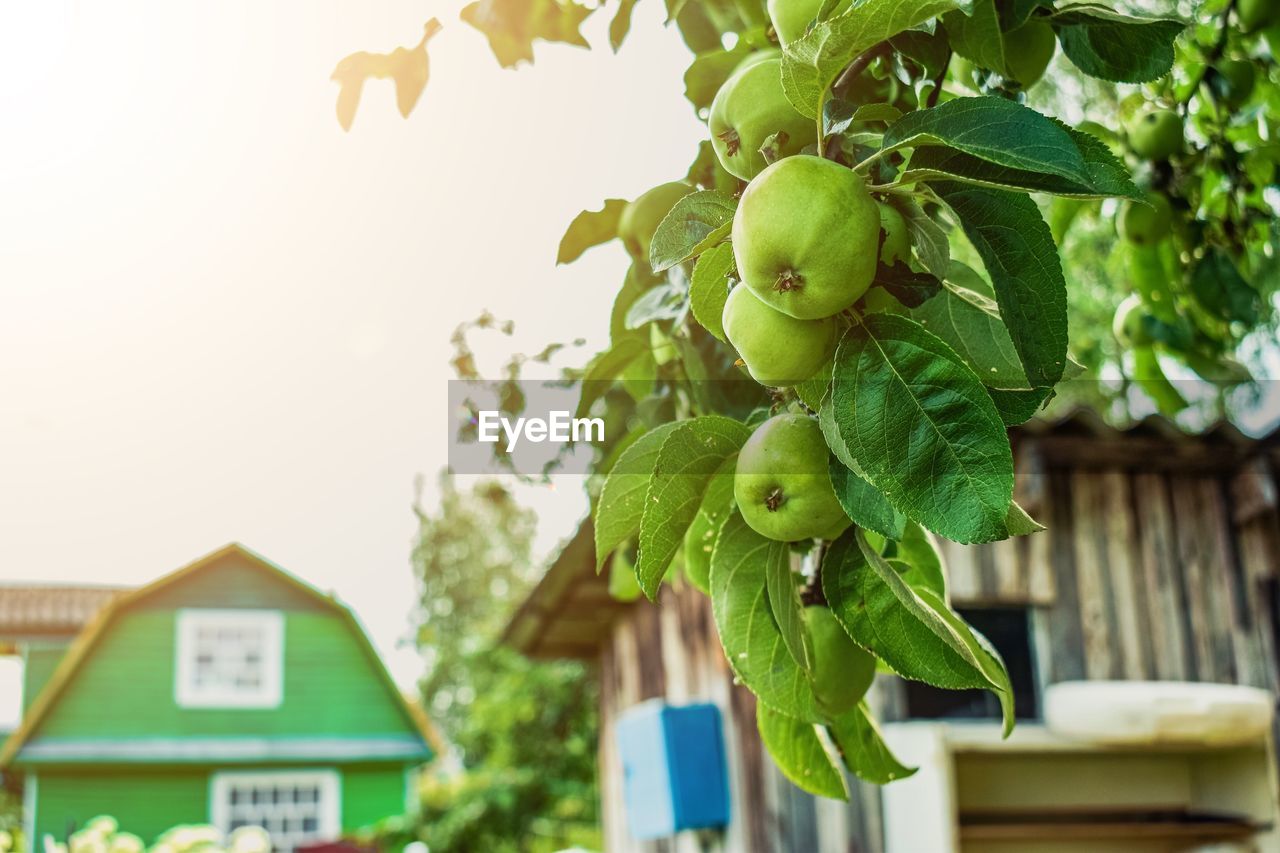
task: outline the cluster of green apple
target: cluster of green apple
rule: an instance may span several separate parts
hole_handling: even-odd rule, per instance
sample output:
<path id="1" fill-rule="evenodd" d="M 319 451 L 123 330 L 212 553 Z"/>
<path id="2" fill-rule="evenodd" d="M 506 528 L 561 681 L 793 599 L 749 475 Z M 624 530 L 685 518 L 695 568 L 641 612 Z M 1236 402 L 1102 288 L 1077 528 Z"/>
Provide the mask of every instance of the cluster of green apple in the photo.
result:
<path id="1" fill-rule="evenodd" d="M 1245 128 L 1274 126 L 1275 117 L 1253 101 L 1260 72 L 1274 65 L 1269 55 L 1280 42 L 1280 3 L 1275 0 L 1242 0 L 1227 5 L 1212 44 L 1202 48 L 1203 70 L 1181 89 L 1168 85 L 1125 103 L 1134 112 L 1118 137 L 1095 125 L 1090 130 L 1130 155 L 1147 190 L 1144 201 L 1126 201 L 1117 208 L 1116 231 L 1127 247 L 1126 272 L 1135 287 L 1114 312 L 1112 331 L 1121 347 L 1134 356 L 1133 375 L 1166 414 L 1174 414 L 1188 403 L 1166 378 L 1155 352 L 1161 351 L 1177 358 L 1203 378 L 1227 388 L 1250 379 L 1249 371 L 1230 356 L 1237 340 L 1253 327 L 1248 303 L 1261 300 L 1248 282 L 1249 244 L 1267 225 L 1271 214 L 1259 191 L 1247 189 L 1275 172 L 1265 159 L 1254 157 L 1247 162 L 1236 152 Z M 1231 200 L 1220 208 L 1206 197 L 1207 188 L 1222 186 Z M 1257 51 L 1259 33 L 1272 42 L 1270 51 Z M 1209 268 L 1199 275 L 1200 287 L 1192 285 L 1202 264 Z"/>

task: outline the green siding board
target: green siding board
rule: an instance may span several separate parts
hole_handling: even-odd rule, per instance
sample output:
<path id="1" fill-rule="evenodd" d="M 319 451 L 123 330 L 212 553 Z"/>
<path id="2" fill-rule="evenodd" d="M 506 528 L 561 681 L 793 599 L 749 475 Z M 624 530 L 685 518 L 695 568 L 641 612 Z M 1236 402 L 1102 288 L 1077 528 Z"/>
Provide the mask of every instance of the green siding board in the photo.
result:
<path id="1" fill-rule="evenodd" d="M 230 554 L 214 564 L 163 586 L 133 604 L 133 608 L 145 610 L 161 610 L 192 606 L 238 608 L 268 608 L 293 611 L 328 612 L 329 607 L 306 592 L 238 554 Z"/>
<path id="2" fill-rule="evenodd" d="M 404 813 L 406 801 L 406 768 L 402 765 L 382 766 L 348 767 L 342 771 L 342 826 L 344 831 L 354 831 L 374 824 L 388 817 Z"/>
<path id="3" fill-rule="evenodd" d="M 29 708 L 41 689 L 48 681 L 67 650 L 69 643 L 31 643 L 23 648 L 23 685 L 22 708 L 24 713 Z"/>
<path id="4" fill-rule="evenodd" d="M 36 733 L 36 737 L 136 737 L 252 735 L 261 736 L 368 735 L 414 731 L 341 616 L 333 613 L 286 613 L 283 704 L 276 709 L 195 709 L 178 707 L 174 698 L 175 661 L 174 657 L 175 611 L 122 612 L 84 662 Z"/>
<path id="5" fill-rule="evenodd" d="M 40 770 L 37 791 L 37 835 L 48 833 L 63 841 L 69 831 L 102 814 L 116 816 L 122 829 L 139 835 L 149 843 L 175 824 L 207 822 L 210 779 L 218 769 L 234 772 L 252 768 L 229 767 L 213 769 L 151 769 L 109 770 L 82 768 L 71 771 Z M 363 765 L 340 768 L 343 831 L 359 829 L 404 812 L 406 798 L 404 765 Z"/>
<path id="6" fill-rule="evenodd" d="M 98 771 L 90 769 L 79 769 L 72 772 L 53 772 L 42 769 L 38 775 L 36 817 L 38 837 L 48 833 L 64 841 L 69 828 L 78 828 L 97 815 L 108 814 L 117 818 L 122 828 L 139 835 L 148 842 L 175 824 L 207 821 L 209 774 L 207 770 L 172 770 L 145 772 Z"/>

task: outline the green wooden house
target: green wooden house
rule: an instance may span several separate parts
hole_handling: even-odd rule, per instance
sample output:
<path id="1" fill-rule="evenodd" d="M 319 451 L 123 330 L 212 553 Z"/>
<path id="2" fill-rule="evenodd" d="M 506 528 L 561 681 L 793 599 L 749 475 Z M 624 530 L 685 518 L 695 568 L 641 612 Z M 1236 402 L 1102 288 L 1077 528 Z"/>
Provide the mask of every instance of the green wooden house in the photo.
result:
<path id="1" fill-rule="evenodd" d="M 252 824 L 268 829 L 278 850 L 325 840 L 407 811 L 412 771 L 433 756 L 434 733 L 423 713 L 400 695 L 359 624 L 345 606 L 235 543 L 139 589 L 112 598 L 67 648 L 45 645 L 27 663 L 24 692 L 28 699 L 22 722 L 0 751 L 0 770 L 23 775 L 28 838 L 61 838 L 97 814 L 113 814 L 124 828 L 149 839 L 178 823 L 211 823 L 225 831 Z"/>

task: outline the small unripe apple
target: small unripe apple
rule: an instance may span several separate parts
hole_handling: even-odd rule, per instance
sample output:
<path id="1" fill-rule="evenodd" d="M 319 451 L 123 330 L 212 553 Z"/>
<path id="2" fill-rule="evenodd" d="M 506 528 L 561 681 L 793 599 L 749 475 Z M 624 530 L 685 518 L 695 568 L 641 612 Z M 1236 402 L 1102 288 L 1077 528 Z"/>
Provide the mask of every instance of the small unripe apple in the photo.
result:
<path id="1" fill-rule="evenodd" d="M 814 658 L 814 689 L 822 709 L 834 717 L 853 709 L 870 688 L 876 669 L 876 658 L 855 643 L 826 606 L 805 607 L 805 618 L 812 642 Z"/>
<path id="2" fill-rule="evenodd" d="M 780 414 L 762 423 L 742 446 L 737 460 L 734 481 L 735 500 L 744 519 L 753 530 L 769 539 L 787 542 L 830 535 L 848 526 L 849 520 L 837 499 L 829 477 L 829 451 L 816 419 L 796 414 Z"/>
<path id="3" fill-rule="evenodd" d="M 1155 161 L 1166 160 L 1183 151 L 1184 135 L 1182 119 L 1174 110 L 1157 109 L 1146 112 L 1133 121 L 1128 128 L 1129 144 L 1135 154 L 1142 158 Z"/>
<path id="4" fill-rule="evenodd" d="M 817 17 L 823 4 L 823 0 L 768 0 L 767 5 L 769 16 L 780 43 L 785 47 L 794 41 L 804 36 Z M 831 17 L 841 14 L 851 5 L 852 0 L 840 0 L 831 13 Z"/>
<path id="5" fill-rule="evenodd" d="M 910 235 L 907 223 L 900 211 L 888 204 L 879 201 L 880 228 L 883 233 L 880 251 L 880 262 L 890 267 L 899 260 L 905 263 L 910 260 L 911 244 Z"/>
<path id="6" fill-rule="evenodd" d="M 814 121 L 798 113 L 784 93 L 781 77 L 781 56 L 775 55 L 748 63 L 736 70 L 721 87 L 712 103 L 708 120 L 713 148 L 725 170 L 742 179 L 750 181 L 766 167 L 767 163 L 760 149 L 773 134 L 785 133 L 786 139 L 779 149 L 780 157 L 789 157 L 816 141 L 817 130 Z"/>
<path id="7" fill-rule="evenodd" d="M 879 248 L 880 214 L 862 179 L 849 169 L 830 160 L 808 155 L 800 155 L 778 161 L 759 174 L 745 189 L 732 225 L 732 243 L 741 280 L 765 303 L 798 319 L 815 319 L 832 316 L 851 305 L 863 295 L 873 280 Z"/>
<path id="8" fill-rule="evenodd" d="M 695 191 L 694 186 L 681 182 L 670 182 L 658 186 L 645 192 L 625 207 L 618 221 L 617 233 L 632 256 L 647 263 L 651 241 L 658 226 L 678 200 Z"/>
<path id="9" fill-rule="evenodd" d="M 1024 89 L 1028 89 L 1041 79 L 1055 52 L 1057 43 L 1055 32 L 1049 24 L 1039 20 L 1032 20 L 1003 35 L 1006 66 L 1011 77 L 1019 82 Z"/>
<path id="10" fill-rule="evenodd" d="M 1172 208 L 1167 198 L 1161 193 L 1148 192 L 1145 204 L 1139 201 L 1127 200 L 1120 205 L 1117 225 L 1120 236 L 1126 240 L 1140 246 L 1154 245 L 1170 234 L 1173 220 Z"/>
<path id="11" fill-rule="evenodd" d="M 1119 342 L 1126 347 L 1150 345 L 1153 341 L 1146 320 L 1148 313 L 1139 294 L 1131 294 L 1119 305 L 1113 319 L 1113 333 Z"/>
<path id="12" fill-rule="evenodd" d="M 752 378 L 764 385 L 774 387 L 788 387 L 811 378 L 823 365 L 833 352 L 836 341 L 836 325 L 831 318 L 804 320 L 791 317 L 772 308 L 756 297 L 749 288 L 740 285 L 731 292 L 725 304 L 722 321 L 726 336 L 742 358 Z"/>

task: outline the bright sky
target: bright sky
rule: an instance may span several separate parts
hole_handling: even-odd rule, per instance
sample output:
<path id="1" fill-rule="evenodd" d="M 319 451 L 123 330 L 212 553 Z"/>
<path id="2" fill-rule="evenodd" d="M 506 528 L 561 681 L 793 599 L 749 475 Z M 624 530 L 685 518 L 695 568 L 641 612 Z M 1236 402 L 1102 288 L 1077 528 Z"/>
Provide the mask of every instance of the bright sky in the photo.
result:
<path id="1" fill-rule="evenodd" d="M 459 4 L 300 2 L 42 2 L 0 4 L 0 539 L 0 579 L 140 584 L 237 539 L 354 606 L 402 684 L 411 685 L 421 666 L 415 653 L 401 646 L 415 592 L 409 568 L 415 474 L 433 482 L 446 461 L 446 384 L 453 326 L 487 308 L 518 323 L 516 340 L 488 339 L 494 358 L 581 336 L 603 344 L 611 298 L 626 265 L 621 247 L 595 250 L 573 267 L 554 268 L 556 241 L 577 210 L 681 176 L 701 134 L 679 79 L 688 56 L 675 31 L 661 28 L 662 3 L 639 3 L 631 39 L 616 58 L 608 52 L 604 15 L 585 28 L 598 52 L 540 44 L 535 67 L 500 70 L 481 35 L 456 19 Z M 431 14 L 446 26 L 431 44 L 432 78 L 414 115 L 400 119 L 390 81 L 369 83 L 352 132 L 344 135 L 334 117 L 333 65 L 347 53 L 415 44 Z M 546 552 L 586 509 L 577 479 L 536 496 Z"/>

